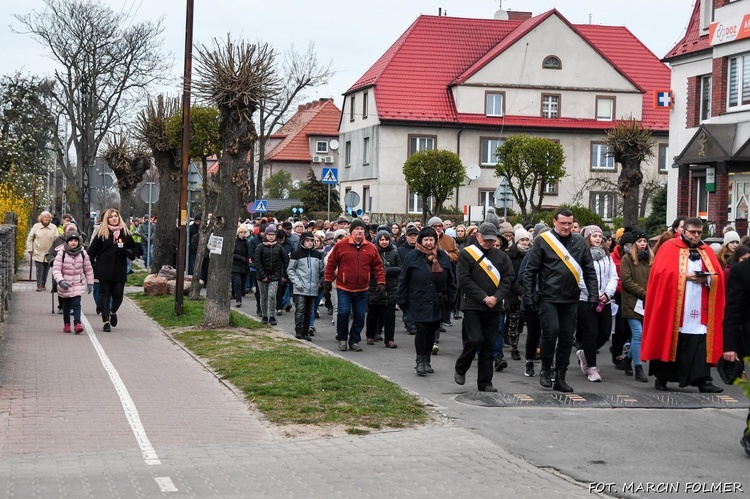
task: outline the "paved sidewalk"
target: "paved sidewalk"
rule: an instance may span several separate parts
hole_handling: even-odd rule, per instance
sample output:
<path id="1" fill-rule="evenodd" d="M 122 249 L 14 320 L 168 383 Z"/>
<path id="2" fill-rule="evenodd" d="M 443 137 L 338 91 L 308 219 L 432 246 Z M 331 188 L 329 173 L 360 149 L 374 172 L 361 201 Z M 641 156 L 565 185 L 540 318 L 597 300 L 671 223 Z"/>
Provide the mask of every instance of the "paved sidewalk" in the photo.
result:
<path id="1" fill-rule="evenodd" d="M 10 318 L 0 328 L 0 497 L 159 497 L 167 495 L 198 497 L 491 497 L 508 494 L 517 497 L 590 497 L 588 487 L 534 466 L 514 456 L 491 441 L 457 425 L 439 425 L 359 436 L 308 438 L 284 438 L 283 429 L 269 426 L 263 418 L 171 340 L 127 298 L 118 315 L 120 324 L 110 333 L 103 333 L 91 296 L 83 299 L 87 330 L 80 335 L 62 333 L 62 316 L 53 314 L 50 293 L 34 292 L 34 283 L 21 281 L 15 285 Z"/>

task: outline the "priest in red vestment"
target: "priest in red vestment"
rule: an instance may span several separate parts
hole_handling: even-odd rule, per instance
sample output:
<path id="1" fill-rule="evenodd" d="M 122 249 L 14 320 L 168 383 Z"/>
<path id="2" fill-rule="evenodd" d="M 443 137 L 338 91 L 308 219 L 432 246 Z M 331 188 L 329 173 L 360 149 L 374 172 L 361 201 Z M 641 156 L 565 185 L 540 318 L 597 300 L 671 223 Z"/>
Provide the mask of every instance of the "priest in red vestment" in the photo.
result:
<path id="1" fill-rule="evenodd" d="M 703 223 L 700 218 L 688 218 L 684 223 L 684 234 L 665 242 L 660 248 L 653 263 L 647 286 L 643 330 L 641 358 L 649 361 L 649 374 L 656 377 L 655 388 L 659 390 L 667 390 L 667 382 L 679 382 L 679 386 L 697 386 L 702 393 L 717 393 L 724 390 L 710 382 L 710 366 L 715 364 L 723 353 L 723 323 L 725 300 L 725 289 L 724 276 L 717 258 L 711 248 L 701 240 Z"/>

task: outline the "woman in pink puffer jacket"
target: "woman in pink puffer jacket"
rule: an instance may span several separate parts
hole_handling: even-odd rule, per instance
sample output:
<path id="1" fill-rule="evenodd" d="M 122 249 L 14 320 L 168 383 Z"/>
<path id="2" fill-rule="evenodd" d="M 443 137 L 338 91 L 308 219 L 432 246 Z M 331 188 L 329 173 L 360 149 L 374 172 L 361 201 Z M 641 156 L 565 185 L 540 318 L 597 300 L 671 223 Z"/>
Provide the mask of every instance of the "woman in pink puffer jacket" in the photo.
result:
<path id="1" fill-rule="evenodd" d="M 53 278 L 57 284 L 58 294 L 62 300 L 64 325 L 63 332 L 71 333 L 70 315 L 71 309 L 74 317 L 74 329 L 76 334 L 82 333 L 83 329 L 81 322 L 81 296 L 85 293 L 92 293 L 94 278 L 93 268 L 88 255 L 80 243 L 80 237 L 77 232 L 71 232 L 67 234 L 65 245 L 58 251 L 54 261 L 52 270 Z"/>

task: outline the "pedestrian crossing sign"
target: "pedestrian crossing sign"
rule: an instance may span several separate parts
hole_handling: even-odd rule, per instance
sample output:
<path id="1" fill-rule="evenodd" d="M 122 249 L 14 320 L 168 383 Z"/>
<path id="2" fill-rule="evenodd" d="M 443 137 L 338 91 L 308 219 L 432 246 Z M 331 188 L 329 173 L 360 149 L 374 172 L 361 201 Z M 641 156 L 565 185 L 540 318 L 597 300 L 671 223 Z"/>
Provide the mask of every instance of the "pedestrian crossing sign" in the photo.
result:
<path id="1" fill-rule="evenodd" d="M 322 171 L 322 183 L 327 184 L 338 184 L 337 175 L 337 168 L 324 168 Z"/>
<path id="2" fill-rule="evenodd" d="M 256 212 L 267 212 L 267 201 L 265 200 L 260 200 L 256 202 L 255 209 Z"/>

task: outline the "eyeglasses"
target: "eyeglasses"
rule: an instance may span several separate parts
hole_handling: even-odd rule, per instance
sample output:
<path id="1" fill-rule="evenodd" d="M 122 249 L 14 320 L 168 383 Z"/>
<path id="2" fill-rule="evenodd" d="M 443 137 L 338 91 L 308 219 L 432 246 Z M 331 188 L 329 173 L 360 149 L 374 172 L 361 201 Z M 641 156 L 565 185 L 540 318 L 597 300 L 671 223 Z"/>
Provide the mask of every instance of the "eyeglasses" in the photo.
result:
<path id="1" fill-rule="evenodd" d="M 702 235 L 702 230 L 687 230 L 687 229 L 683 231 L 686 232 L 692 235 Z"/>

